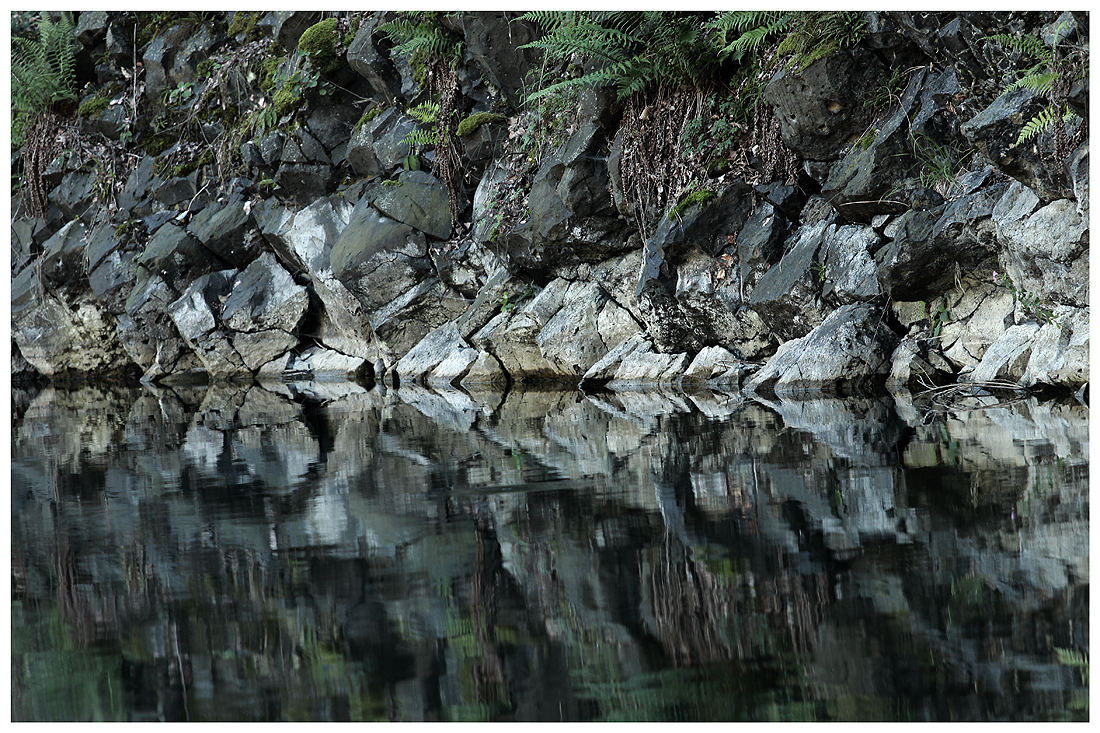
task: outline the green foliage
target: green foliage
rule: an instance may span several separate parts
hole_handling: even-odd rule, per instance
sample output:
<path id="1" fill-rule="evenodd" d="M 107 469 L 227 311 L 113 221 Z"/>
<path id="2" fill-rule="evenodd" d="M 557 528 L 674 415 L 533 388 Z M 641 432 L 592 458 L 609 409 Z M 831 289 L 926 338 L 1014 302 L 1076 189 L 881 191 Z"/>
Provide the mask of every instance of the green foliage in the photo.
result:
<path id="1" fill-rule="evenodd" d="M 849 48 L 859 43 L 866 31 L 866 21 L 860 12 L 831 12 L 815 11 L 796 14 L 794 20 L 792 30 L 780 43 L 776 51 L 777 57 L 790 56 L 786 64 L 788 68 L 804 69 L 820 59 L 838 50 Z"/>
<path id="2" fill-rule="evenodd" d="M 464 137 L 473 134 L 481 125 L 486 124 L 502 123 L 507 121 L 507 117 L 501 114 L 486 112 L 479 112 L 471 115 L 462 120 L 456 129 L 456 134 L 460 137 Z"/>
<path id="3" fill-rule="evenodd" d="M 933 189 L 946 197 L 954 184 L 974 153 L 974 149 L 961 150 L 955 147 L 939 143 L 926 134 L 920 133 L 911 135 L 910 142 L 914 156 L 920 164 L 919 179 L 923 187 Z"/>
<path id="4" fill-rule="evenodd" d="M 788 28 L 794 21 L 797 13 L 782 11 L 728 11 L 719 14 L 710 24 L 718 31 L 719 51 L 721 58 L 727 57 L 740 61 L 747 56 L 758 53 Z"/>
<path id="5" fill-rule="evenodd" d="M 1087 49 L 1075 48 L 1064 54 L 1059 54 L 1059 44 L 1071 28 L 1068 23 L 1056 28 L 1049 46 L 1041 38 L 1030 35 L 1017 35 L 997 34 L 986 38 L 1035 61 L 1032 65 L 1022 71 L 1020 77 L 1003 87 L 1002 96 L 1018 89 L 1027 89 L 1037 96 L 1047 98 L 1048 105 L 1023 125 L 1015 144 L 1019 145 L 1045 132 L 1054 130 L 1058 136 L 1059 154 L 1065 155 L 1064 133 L 1066 124 L 1079 117 L 1064 102 L 1071 83 L 1087 76 Z"/>
<path id="6" fill-rule="evenodd" d="M 1057 320 L 1051 308 L 1042 301 L 1039 296 L 1029 291 L 1017 288 L 1008 274 L 994 272 L 993 277 L 995 283 L 1008 289 L 1013 295 L 1014 301 L 1020 305 L 1026 313 L 1047 324 L 1056 324 Z"/>
<path id="7" fill-rule="evenodd" d="M 419 54 L 423 58 L 434 55 L 446 59 L 452 63 L 456 63 L 461 59 L 463 47 L 462 38 L 443 26 L 441 22 L 442 13 L 429 11 L 404 11 L 398 13 L 395 19 L 379 26 L 377 30 L 387 36 L 394 45 L 392 52 L 405 57 L 412 57 Z"/>
<path id="8" fill-rule="evenodd" d="M 257 23 L 264 13 L 258 12 L 249 12 L 239 11 L 234 13 L 233 19 L 228 28 L 227 34 L 235 37 L 243 34 L 246 43 L 257 39 L 262 35 L 257 25 Z"/>
<path id="9" fill-rule="evenodd" d="M 523 47 L 542 49 L 551 62 L 588 62 L 594 69 L 588 73 L 571 76 L 527 95 L 528 102 L 578 86 L 614 88 L 620 100 L 658 86 L 677 87 L 684 85 L 705 88 L 712 84 L 714 72 L 721 62 L 720 49 L 709 39 L 712 29 L 690 14 L 661 11 L 630 12 L 614 11 L 541 11 L 526 13 L 520 18 L 540 24 L 546 35 Z"/>
<path id="10" fill-rule="evenodd" d="M 38 40 L 19 37 L 11 38 L 11 125 L 12 145 L 17 147 L 22 144 L 24 134 L 35 118 L 59 102 L 75 99 L 75 53 L 77 46 L 74 34 L 75 25 L 66 14 L 55 23 L 44 16 L 38 22 Z"/>

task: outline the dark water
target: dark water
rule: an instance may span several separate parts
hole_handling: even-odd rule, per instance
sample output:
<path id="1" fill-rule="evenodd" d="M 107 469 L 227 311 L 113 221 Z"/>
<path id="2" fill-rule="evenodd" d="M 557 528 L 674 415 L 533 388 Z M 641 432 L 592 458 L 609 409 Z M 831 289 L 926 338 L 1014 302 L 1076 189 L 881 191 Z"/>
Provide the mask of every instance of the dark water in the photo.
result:
<path id="1" fill-rule="evenodd" d="M 970 404 L 945 414 L 883 398 L 762 403 L 727 394 L 531 392 L 476 395 L 310 384 L 174 389 L 91 388 L 14 393 L 12 448 L 12 712 L 16 720 L 1083 720 L 1088 718 L 1088 408 L 1071 401 Z"/>

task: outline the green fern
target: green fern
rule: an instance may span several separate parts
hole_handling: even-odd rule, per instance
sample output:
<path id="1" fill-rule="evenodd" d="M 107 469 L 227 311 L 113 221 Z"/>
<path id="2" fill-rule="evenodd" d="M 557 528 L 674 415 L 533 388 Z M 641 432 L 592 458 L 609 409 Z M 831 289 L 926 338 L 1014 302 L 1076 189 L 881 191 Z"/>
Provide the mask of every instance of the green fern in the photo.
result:
<path id="1" fill-rule="evenodd" d="M 427 101 L 406 110 L 408 115 L 423 124 L 434 124 L 441 110 L 440 104 L 432 101 Z"/>
<path id="2" fill-rule="evenodd" d="M 18 146 L 22 144 L 24 134 L 34 119 L 58 102 L 75 99 L 75 26 L 69 16 L 63 15 L 56 23 L 43 16 L 38 25 L 39 40 L 12 37 L 11 64 L 12 144 Z"/>
<path id="3" fill-rule="evenodd" d="M 405 136 L 401 142 L 411 148 L 416 147 L 433 147 L 439 144 L 438 133 L 434 130 L 415 129 Z"/>
<path id="4" fill-rule="evenodd" d="M 1049 45 L 1042 39 L 1033 35 L 1018 36 L 1003 34 L 988 36 L 986 40 L 993 41 L 1008 49 L 1016 51 L 1033 59 L 1035 63 L 1021 72 L 1021 77 L 1002 88 L 1001 96 L 1023 88 L 1040 97 L 1045 97 L 1049 103 L 1045 108 L 1025 123 L 1014 145 L 1019 145 L 1047 131 L 1055 130 L 1060 156 L 1062 152 L 1065 125 L 1078 117 L 1065 103 L 1063 89 L 1068 87 L 1067 80 L 1080 73 L 1078 63 L 1081 59 L 1079 52 L 1075 51 L 1063 56 L 1058 55 L 1058 44 L 1070 31 L 1069 23 L 1057 27 Z"/>
<path id="5" fill-rule="evenodd" d="M 455 63 L 461 58 L 463 45 L 461 38 L 442 26 L 439 20 L 439 13 L 426 11 L 404 11 L 399 13 L 397 18 L 379 26 L 378 31 L 383 32 L 395 45 L 391 51 L 401 56 L 412 57 L 420 54 L 439 56 Z"/>

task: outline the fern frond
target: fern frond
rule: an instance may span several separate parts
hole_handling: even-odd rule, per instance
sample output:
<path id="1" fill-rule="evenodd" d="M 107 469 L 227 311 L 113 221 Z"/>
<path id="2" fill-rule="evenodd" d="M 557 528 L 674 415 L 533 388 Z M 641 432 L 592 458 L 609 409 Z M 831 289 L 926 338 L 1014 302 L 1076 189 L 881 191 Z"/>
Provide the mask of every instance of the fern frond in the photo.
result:
<path id="1" fill-rule="evenodd" d="M 429 130 L 417 129 L 409 133 L 403 138 L 401 142 L 409 147 L 426 146 L 434 146 L 438 145 L 439 139 L 435 130 Z"/>
<path id="2" fill-rule="evenodd" d="M 1003 93 L 1007 93 L 1022 88 L 1027 89 L 1039 96 L 1044 96 L 1051 92 L 1058 76 L 1055 72 L 1050 71 L 1045 73 L 1029 73 L 1019 79 L 1006 87 Z"/>
<path id="3" fill-rule="evenodd" d="M 432 101 L 427 101 L 406 110 L 406 114 L 424 124 L 430 124 L 435 122 L 441 109 L 440 104 Z"/>
<path id="4" fill-rule="evenodd" d="M 1061 116 L 1060 111 L 1056 105 L 1052 104 L 1039 113 L 1024 125 L 1019 134 L 1016 145 L 1023 143 L 1031 138 L 1044 132 L 1050 128 Z"/>
<path id="5" fill-rule="evenodd" d="M 1028 35 L 1021 36 L 1002 34 L 995 34 L 984 39 L 994 41 L 1010 49 L 1024 53 L 1042 62 L 1050 62 L 1053 56 L 1052 51 L 1040 38 Z"/>

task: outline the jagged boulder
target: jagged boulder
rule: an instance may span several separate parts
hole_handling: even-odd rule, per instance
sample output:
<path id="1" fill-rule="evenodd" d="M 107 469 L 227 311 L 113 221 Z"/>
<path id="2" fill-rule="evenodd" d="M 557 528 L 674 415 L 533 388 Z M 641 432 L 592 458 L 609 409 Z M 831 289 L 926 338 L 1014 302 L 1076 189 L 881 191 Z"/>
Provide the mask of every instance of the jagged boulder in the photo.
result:
<path id="1" fill-rule="evenodd" d="M 827 392 L 877 388 L 882 386 L 890 372 L 893 353 L 899 338 L 884 324 L 881 310 L 868 304 L 855 303 L 843 306 L 829 314 L 822 323 L 805 336 L 785 342 L 765 366 L 746 380 L 744 388 L 752 392 L 771 391 L 779 395 L 807 392 Z"/>
<path id="2" fill-rule="evenodd" d="M 384 11 L 376 11 L 362 21 L 354 39 L 348 47 L 346 54 L 348 65 L 360 75 L 366 79 L 372 88 L 384 101 L 392 103 L 400 94 L 401 86 L 399 74 L 387 55 L 379 49 L 375 33 L 376 29 L 384 20 Z"/>
<path id="3" fill-rule="evenodd" d="M 526 44 L 536 40 L 538 35 L 533 25 L 501 12 L 462 12 L 461 17 L 462 31 L 470 58 L 483 75 L 498 89 L 502 92 L 510 105 L 517 107 L 523 102 L 528 72 L 538 65 L 538 57 L 536 49 L 521 48 Z"/>
<path id="4" fill-rule="evenodd" d="M 423 171 L 403 171 L 395 184 L 382 186 L 373 202 L 374 207 L 386 216 L 410 226 L 437 239 L 448 240 L 453 225 L 446 188 L 441 181 Z"/>
<path id="5" fill-rule="evenodd" d="M 827 230 L 835 223 L 832 217 L 804 226 L 791 235 L 786 253 L 777 265 L 770 268 L 760 279 L 748 300 L 748 304 L 775 333 L 785 340 L 803 337 L 823 321 L 827 308 L 821 301 L 822 272 L 818 254 Z"/>
<path id="6" fill-rule="evenodd" d="M 255 223 L 250 213 L 251 205 L 241 199 L 225 203 L 215 202 L 205 207 L 194 216 L 186 228 L 201 244 L 235 269 L 242 269 L 248 266 L 260 253 L 263 240 L 255 228 Z"/>
<path id="7" fill-rule="evenodd" d="M 961 126 L 961 131 L 971 143 L 978 150 L 1001 171 L 1031 188 L 1046 202 L 1072 195 L 1072 191 L 1060 166 L 1050 166 L 1046 160 L 1052 153 L 1050 136 L 1039 136 L 1028 144 L 1016 145 L 1022 126 L 1043 110 L 1050 104 L 1044 97 L 1036 95 L 1028 89 L 1018 89 L 998 98 L 985 109 Z"/>
<path id="8" fill-rule="evenodd" d="M 951 288 L 958 278 L 995 254 L 996 248 L 996 226 L 991 217 L 994 207 L 1009 187 L 1006 183 L 998 183 L 930 210 L 911 209 L 888 225 L 884 233 L 891 241 L 875 253 L 880 287 L 897 300 L 925 300 L 934 298 Z"/>
<path id="9" fill-rule="evenodd" d="M 882 65 L 872 52 L 859 48 L 834 52 L 803 69 L 785 68 L 775 74 L 765 87 L 764 98 L 775 107 L 784 144 L 804 158 L 815 160 L 833 160 L 840 157 L 842 149 L 848 139 L 866 129 L 869 118 L 861 102 L 870 96 L 882 72 Z"/>
<path id="10" fill-rule="evenodd" d="M 1081 216 L 1074 201 L 1067 199 L 1058 199 L 1035 211 L 1019 218 L 1009 211 L 996 222 L 996 231 L 1002 246 L 1000 257 L 1002 265 L 1017 289 L 1030 294 L 1041 303 L 1087 307 L 1089 302 L 1089 218 Z"/>

